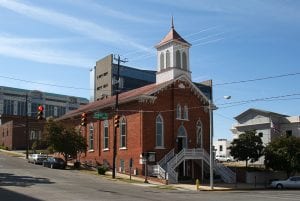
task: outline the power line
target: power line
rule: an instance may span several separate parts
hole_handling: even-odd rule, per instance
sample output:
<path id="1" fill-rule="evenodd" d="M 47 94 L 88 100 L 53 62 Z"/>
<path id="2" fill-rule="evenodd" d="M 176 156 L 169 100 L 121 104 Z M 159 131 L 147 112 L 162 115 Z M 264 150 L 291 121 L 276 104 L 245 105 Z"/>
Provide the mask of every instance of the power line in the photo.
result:
<path id="1" fill-rule="evenodd" d="M 295 100 L 300 99 L 300 97 L 298 98 L 294 97 L 293 99 L 292 96 L 300 96 L 300 93 L 294 93 L 296 94 L 291 94 L 276 96 L 261 98 L 246 100 L 239 101 L 227 103 L 219 104 L 220 106 L 224 105 L 224 107 L 219 107 L 219 109 L 227 108 L 232 107 L 238 106 L 254 102 L 269 101 L 280 101 L 291 100 Z M 286 97 L 292 97 L 290 98 L 284 98 Z M 229 106 L 226 106 L 227 105 Z"/>
<path id="2" fill-rule="evenodd" d="M 215 86 L 228 85 L 233 84 L 237 84 L 251 82 L 259 81 L 264 80 L 279 78 L 293 76 L 300 75 L 300 72 L 295 72 L 297 73 L 291 73 L 283 74 L 272 76 L 257 78 L 245 80 L 235 81 L 231 82 L 219 83 L 212 85 Z M 94 90 L 89 88 L 84 88 L 69 86 L 58 85 L 54 84 L 38 82 L 21 79 L 12 77 L 4 76 L 0 75 L 0 77 L 7 79 L 29 83 L 38 84 L 43 85 L 56 87 L 73 89 L 88 90 Z M 111 91 L 109 90 L 101 90 L 104 91 Z"/>
<path id="3" fill-rule="evenodd" d="M 44 85 L 56 87 L 67 88 L 74 89 L 89 90 L 93 90 L 88 88 L 83 88 L 70 86 L 66 86 L 53 84 L 38 82 L 26 80 L 16 78 L 5 76 L 1 76 L 0 74 L 0 77 L 13 80 L 25 82 L 30 83 Z"/>
<path id="4" fill-rule="evenodd" d="M 300 94 L 300 93 L 294 93 L 296 94 L 291 94 L 276 96 L 267 97 L 254 99 L 245 100 L 227 103 L 219 104 L 220 105 L 228 105 L 230 106 L 218 107 L 218 109 L 220 109 L 227 108 L 237 106 L 254 102 L 265 101 L 276 101 L 293 100 L 300 99 L 300 97 L 298 98 L 294 97 L 293 99 L 292 97 L 295 96 L 300 96 Z M 168 110 L 155 111 L 153 110 L 118 110 L 121 112 L 131 112 L 136 113 L 134 112 L 152 113 L 160 113 L 173 112 L 177 110 L 175 109 L 170 109 Z M 208 107 L 208 105 L 201 105 L 203 106 L 192 107 L 188 108 L 188 110 L 199 109 L 199 108 Z M 291 97 L 292 98 L 284 98 L 285 97 Z"/>
<path id="5" fill-rule="evenodd" d="M 278 75 L 265 77 L 251 79 L 245 80 L 235 81 L 231 82 L 219 83 L 212 85 L 215 86 L 228 85 L 232 84 L 236 84 L 250 82 L 265 80 L 270 79 L 279 78 L 283 77 L 292 76 L 299 75 L 300 73 L 300 72 L 295 72 L 297 73 L 291 73 Z"/>
<path id="6" fill-rule="evenodd" d="M 182 37 L 187 38 L 188 38 L 192 36 L 200 34 L 200 33 L 209 31 L 217 28 L 219 26 L 214 26 L 204 29 L 201 30 L 197 32 L 191 33 L 184 36 Z M 136 53 L 140 52 L 144 52 L 144 50 L 137 50 L 129 52 L 123 55 L 128 57 L 128 55 L 136 54 Z M 149 53 L 147 54 L 142 55 L 142 57 L 144 57 L 148 55 L 149 55 Z M 150 47 L 149 48 L 149 49 L 153 47 L 152 46 Z"/>
<path id="7" fill-rule="evenodd" d="M 219 41 L 224 39 L 224 37 L 220 38 L 211 39 L 207 41 L 205 41 L 198 43 L 193 44 L 193 48 L 194 47 L 207 44 Z M 149 58 L 155 56 L 155 55 L 154 51 L 153 53 L 149 53 L 139 56 L 134 59 L 131 60 L 133 61 L 137 61 L 143 59 Z M 219 35 L 226 33 L 227 32 L 223 32 L 215 34 L 214 34 L 203 37 L 195 40 L 191 41 L 191 43 L 199 41 L 206 39 L 212 38 Z M 178 50 L 182 50 L 186 48 L 184 46 L 183 48 L 179 48 Z M 178 47 L 181 46 L 180 43 L 179 45 L 175 45 L 174 47 Z"/>

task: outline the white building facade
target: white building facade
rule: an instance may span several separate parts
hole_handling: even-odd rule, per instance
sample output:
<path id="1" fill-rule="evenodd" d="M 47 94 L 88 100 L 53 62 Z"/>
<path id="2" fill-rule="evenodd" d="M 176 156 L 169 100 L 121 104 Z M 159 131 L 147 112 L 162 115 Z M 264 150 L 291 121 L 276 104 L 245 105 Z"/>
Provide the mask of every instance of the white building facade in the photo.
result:
<path id="1" fill-rule="evenodd" d="M 247 131 L 251 131 L 255 130 L 257 135 L 259 135 L 262 139 L 263 145 L 265 146 L 272 141 L 277 137 L 283 135 L 300 137 L 300 116 L 289 116 L 282 114 L 272 112 L 258 109 L 250 108 L 244 112 L 239 115 L 235 117 L 237 123 L 232 126 L 231 130 L 233 135 L 233 139 L 238 138 L 240 134 Z M 257 162 L 262 164 L 264 163 L 263 158 L 262 158 Z"/>
<path id="2" fill-rule="evenodd" d="M 229 147 L 231 146 L 231 141 L 229 141 L 226 139 L 219 139 L 213 143 L 215 152 L 215 156 L 219 156 L 230 157 L 231 155 L 230 156 L 230 151 Z"/>

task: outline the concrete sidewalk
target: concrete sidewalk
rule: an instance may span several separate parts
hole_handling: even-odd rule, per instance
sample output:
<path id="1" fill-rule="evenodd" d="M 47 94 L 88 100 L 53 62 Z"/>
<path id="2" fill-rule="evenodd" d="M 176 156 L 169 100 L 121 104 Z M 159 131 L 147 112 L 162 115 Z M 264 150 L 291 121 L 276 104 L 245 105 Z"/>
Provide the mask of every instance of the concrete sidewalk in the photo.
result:
<path id="1" fill-rule="evenodd" d="M 144 177 L 140 177 L 132 176 L 131 178 L 132 182 L 131 183 L 136 185 L 154 187 L 169 189 L 186 190 L 193 191 L 222 191 L 243 190 L 253 190 L 266 189 L 265 185 L 259 184 L 255 185 L 253 184 L 239 183 L 235 184 L 219 183 L 215 183 L 213 189 L 213 190 L 211 188 L 209 184 L 200 184 L 199 189 L 197 189 L 196 184 L 191 184 L 193 183 L 187 184 L 168 184 L 168 185 L 151 180 L 151 177 L 148 177 L 148 183 L 144 183 L 145 179 Z M 122 174 L 120 173 L 116 173 L 116 179 L 120 178 L 124 179 L 129 180 L 129 175 Z M 106 172 L 106 175 L 111 175 L 112 173 L 113 172 L 110 171 Z M 136 181 L 136 183 L 133 182 Z"/>
<path id="2" fill-rule="evenodd" d="M 24 151 L 11 151 L 3 149 L 0 149 L 0 152 L 3 152 L 8 154 L 11 155 L 17 156 L 22 158 L 26 158 L 26 154 L 24 154 Z"/>
<path id="3" fill-rule="evenodd" d="M 131 180 L 129 175 L 123 174 L 117 172 L 116 175 L 116 180 L 125 181 L 134 185 L 136 185 L 148 187 L 155 187 L 163 189 L 175 189 L 180 190 L 197 191 L 197 190 L 201 191 L 221 191 L 242 190 L 253 190 L 266 189 L 269 187 L 261 184 L 254 185 L 254 184 L 239 183 L 235 184 L 218 183 L 214 183 L 214 187 L 213 190 L 211 190 L 210 185 L 206 183 L 202 184 L 200 183 L 199 189 L 197 189 L 196 184 L 188 183 L 190 184 L 171 184 L 167 185 L 156 181 L 148 177 L 148 183 L 144 183 L 145 179 L 144 177 L 140 176 L 140 177 L 132 175 Z M 11 151 L 0 149 L 0 152 L 2 152 L 19 157 L 26 159 L 26 154 L 24 154 L 24 151 Z M 110 171 L 106 172 L 106 177 L 108 180 L 107 176 L 111 176 L 113 172 Z M 91 170 L 91 172 L 95 171 L 97 170 Z"/>

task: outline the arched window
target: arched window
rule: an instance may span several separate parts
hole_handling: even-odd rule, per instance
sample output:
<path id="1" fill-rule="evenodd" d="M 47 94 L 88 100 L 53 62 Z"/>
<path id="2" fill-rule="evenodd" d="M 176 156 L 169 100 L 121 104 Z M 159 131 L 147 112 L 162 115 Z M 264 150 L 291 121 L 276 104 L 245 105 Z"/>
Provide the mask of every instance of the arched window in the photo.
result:
<path id="1" fill-rule="evenodd" d="M 176 64 L 177 68 L 181 68 L 181 55 L 179 50 L 177 50 L 176 53 Z"/>
<path id="2" fill-rule="evenodd" d="M 120 148 L 125 148 L 126 146 L 126 142 L 127 144 L 126 139 L 126 121 L 125 117 L 122 117 L 120 120 Z"/>
<path id="3" fill-rule="evenodd" d="M 188 120 L 188 108 L 185 104 L 183 112 L 183 119 Z"/>
<path id="4" fill-rule="evenodd" d="M 89 126 L 89 148 L 90 150 L 94 149 L 94 128 L 93 123 L 90 123 Z"/>
<path id="5" fill-rule="evenodd" d="M 201 120 L 198 120 L 196 126 L 196 139 L 197 147 L 202 148 L 203 143 L 202 140 L 202 134 L 203 130 L 202 128 L 202 124 Z"/>
<path id="6" fill-rule="evenodd" d="M 181 119 L 182 118 L 181 115 L 181 108 L 180 104 L 177 105 L 176 114 L 177 112 L 176 117 L 177 119 Z"/>
<path id="7" fill-rule="evenodd" d="M 103 149 L 108 149 L 109 147 L 109 125 L 108 120 L 104 120 L 103 125 Z"/>
<path id="8" fill-rule="evenodd" d="M 187 70 L 187 56 L 185 52 L 183 52 L 182 55 L 182 68 L 185 70 Z"/>
<path id="9" fill-rule="evenodd" d="M 163 70 L 164 68 L 164 55 L 163 51 L 160 55 L 160 70 Z"/>
<path id="10" fill-rule="evenodd" d="M 170 53 L 168 49 L 166 52 L 166 68 L 170 67 Z"/>
<path id="11" fill-rule="evenodd" d="M 177 138 L 179 151 L 183 148 L 188 148 L 187 139 L 187 133 L 185 127 L 182 125 L 181 125 L 178 130 Z"/>
<path id="12" fill-rule="evenodd" d="M 156 118 L 156 147 L 163 147 L 164 145 L 164 124 L 162 116 L 159 114 Z"/>
<path id="13" fill-rule="evenodd" d="M 182 125 L 181 125 L 178 130 L 178 134 L 177 137 L 187 137 L 187 133 L 185 127 Z"/>

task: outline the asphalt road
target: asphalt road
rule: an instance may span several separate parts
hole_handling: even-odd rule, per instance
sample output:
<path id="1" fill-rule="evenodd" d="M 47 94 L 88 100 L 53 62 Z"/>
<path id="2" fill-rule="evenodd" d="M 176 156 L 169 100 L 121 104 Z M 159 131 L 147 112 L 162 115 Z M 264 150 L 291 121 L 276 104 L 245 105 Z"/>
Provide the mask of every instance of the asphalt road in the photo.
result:
<path id="1" fill-rule="evenodd" d="M 0 152 L 0 201 L 37 201 L 42 200 L 65 201 L 71 200 L 74 201 L 118 201 L 142 201 L 146 200 L 157 201 L 165 200 L 180 201 L 198 200 L 205 201 L 230 201 L 234 200 L 253 201 L 270 201 L 279 200 L 300 201 L 300 191 L 294 190 L 288 190 L 280 191 L 276 190 L 238 191 L 189 191 L 158 189 L 148 186 L 140 186 L 114 180 L 110 180 L 102 177 L 81 172 L 74 170 L 61 170 L 45 168 L 39 165 L 30 164 L 25 160 L 21 158 L 10 156 Z"/>

